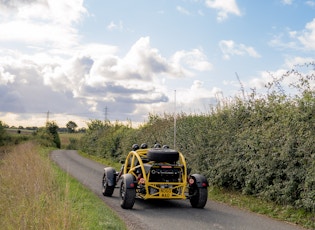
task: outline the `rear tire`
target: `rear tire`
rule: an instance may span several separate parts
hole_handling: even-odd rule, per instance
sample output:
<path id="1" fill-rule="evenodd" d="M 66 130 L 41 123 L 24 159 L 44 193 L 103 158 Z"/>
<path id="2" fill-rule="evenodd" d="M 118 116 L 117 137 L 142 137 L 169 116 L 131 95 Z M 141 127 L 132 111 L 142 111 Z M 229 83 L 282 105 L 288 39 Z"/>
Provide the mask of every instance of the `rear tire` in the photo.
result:
<path id="1" fill-rule="evenodd" d="M 203 188 L 196 187 L 195 188 L 191 189 L 190 194 L 191 192 L 192 196 L 190 199 L 191 206 L 194 208 L 204 208 L 205 204 L 206 206 L 208 196 L 208 192 L 207 187 L 201 187 Z"/>
<path id="2" fill-rule="evenodd" d="M 108 183 L 107 178 L 105 173 L 104 173 L 102 181 L 103 190 L 102 194 L 105 196 L 109 196 L 108 197 L 112 196 L 113 192 L 114 192 L 115 186 L 109 186 Z"/>
<path id="3" fill-rule="evenodd" d="M 121 181 L 120 188 L 120 192 L 121 202 L 120 204 L 123 209 L 132 209 L 135 202 L 136 195 L 136 191 L 135 188 L 127 188 L 126 179 L 125 177 L 131 174 L 125 174 Z"/>

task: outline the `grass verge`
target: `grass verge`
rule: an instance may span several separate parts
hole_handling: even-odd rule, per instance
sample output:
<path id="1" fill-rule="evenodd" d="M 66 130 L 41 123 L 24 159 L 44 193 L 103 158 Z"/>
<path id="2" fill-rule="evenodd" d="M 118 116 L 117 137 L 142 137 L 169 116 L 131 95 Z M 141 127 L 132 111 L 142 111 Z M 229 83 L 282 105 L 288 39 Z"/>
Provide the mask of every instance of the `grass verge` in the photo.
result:
<path id="1" fill-rule="evenodd" d="M 212 200 L 224 203 L 257 213 L 265 215 L 282 221 L 286 221 L 291 223 L 296 224 L 309 229 L 315 229 L 315 213 L 311 213 L 301 209 L 295 209 L 290 206 L 285 206 L 277 205 L 271 202 L 265 201 L 253 196 L 244 195 L 240 193 L 219 188 L 215 187 L 210 187 L 209 192 L 209 198 Z"/>
<path id="2" fill-rule="evenodd" d="M 79 154 L 84 157 L 98 162 L 104 165 L 113 167 L 114 168 L 118 171 L 121 168 L 122 164 L 118 162 L 115 162 L 111 160 L 107 159 L 92 155 L 85 153 L 81 151 L 78 151 Z"/>
<path id="3" fill-rule="evenodd" d="M 104 229 L 126 229 L 125 225 L 113 211 L 102 202 L 90 191 L 56 166 L 52 164 L 47 155 L 51 149 L 44 149 L 29 141 L 6 150 L 0 160 L 0 179 L 1 183 L 0 192 L 0 222 L 3 229 Z"/>

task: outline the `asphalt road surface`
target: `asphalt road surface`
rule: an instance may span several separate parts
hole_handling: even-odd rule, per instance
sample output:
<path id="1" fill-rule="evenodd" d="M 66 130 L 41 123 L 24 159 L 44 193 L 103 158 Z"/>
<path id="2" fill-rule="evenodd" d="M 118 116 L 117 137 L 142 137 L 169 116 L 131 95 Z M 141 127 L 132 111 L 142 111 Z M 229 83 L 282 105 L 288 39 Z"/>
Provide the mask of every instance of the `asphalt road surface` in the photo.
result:
<path id="1" fill-rule="evenodd" d="M 104 197 L 102 194 L 102 188 L 101 183 L 104 170 L 104 165 L 95 162 L 78 155 L 76 151 L 72 150 L 56 150 L 51 153 L 51 159 L 57 163 L 60 167 L 71 175 L 91 190 L 98 196 L 120 216 L 130 230 L 158 230 L 162 229 L 167 230 L 222 230 L 299 230 L 304 229 L 297 226 L 287 223 L 275 220 L 267 217 L 231 207 L 227 205 L 208 200 L 207 204 L 204 209 L 196 209 L 191 207 L 189 200 L 172 200 L 168 201 L 160 200 L 141 200 L 137 199 L 132 210 L 125 210 L 120 207 L 120 199 L 117 187 L 112 197 Z"/>

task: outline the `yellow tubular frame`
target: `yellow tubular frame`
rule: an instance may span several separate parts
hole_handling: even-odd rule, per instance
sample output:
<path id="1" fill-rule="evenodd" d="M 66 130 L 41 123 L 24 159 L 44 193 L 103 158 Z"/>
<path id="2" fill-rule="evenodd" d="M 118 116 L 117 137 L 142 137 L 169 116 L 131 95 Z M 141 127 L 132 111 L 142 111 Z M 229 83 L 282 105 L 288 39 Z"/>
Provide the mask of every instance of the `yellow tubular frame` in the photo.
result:
<path id="1" fill-rule="evenodd" d="M 141 167 L 142 178 L 146 181 L 143 185 L 145 190 L 144 194 L 139 192 L 139 186 L 136 187 L 137 196 L 143 199 L 186 199 L 187 187 L 187 171 L 186 162 L 183 154 L 179 152 L 179 164 L 173 167 L 177 168 L 181 168 L 182 172 L 182 176 L 180 182 L 149 182 L 150 174 L 147 175 L 145 169 L 144 164 L 142 159 L 147 159 L 147 155 L 148 149 L 139 149 L 138 151 L 130 151 L 126 159 L 124 167 L 123 174 L 128 174 L 126 173 L 132 174 L 136 179 L 138 175 L 134 172 Z M 154 189 L 155 193 L 150 194 L 150 189 Z M 149 162 L 150 165 L 153 162 Z"/>

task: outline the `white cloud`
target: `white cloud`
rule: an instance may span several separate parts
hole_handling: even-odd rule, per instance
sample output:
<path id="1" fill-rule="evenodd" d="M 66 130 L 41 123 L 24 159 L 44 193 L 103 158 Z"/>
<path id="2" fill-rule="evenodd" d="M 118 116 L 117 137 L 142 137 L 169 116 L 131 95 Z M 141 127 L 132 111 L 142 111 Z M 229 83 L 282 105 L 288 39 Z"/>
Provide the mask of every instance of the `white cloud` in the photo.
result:
<path id="1" fill-rule="evenodd" d="M 69 27 L 62 27 L 58 25 L 38 24 L 30 23 L 26 21 L 14 21 L 0 24 L 0 41 L 4 41 L 26 43 L 39 45 L 43 45 L 47 43 L 57 46 L 60 48 L 72 46 L 77 44 L 77 40 L 78 38 L 76 32 L 73 28 Z"/>
<path id="2" fill-rule="evenodd" d="M 260 55 L 253 47 L 244 45 L 245 44 L 237 44 L 232 40 L 222 40 L 219 42 L 219 46 L 223 54 L 223 58 L 227 60 L 231 58 L 231 56 L 242 56 L 247 55 L 251 57 L 258 58 L 260 58 Z"/>
<path id="3" fill-rule="evenodd" d="M 312 20 L 312 21 L 306 24 L 305 29 L 298 38 L 298 39 L 305 47 L 306 48 L 314 50 L 315 48 L 315 19 Z"/>
<path id="4" fill-rule="evenodd" d="M 206 56 L 201 50 L 197 49 L 193 49 L 192 51 L 184 52 L 183 59 L 188 66 L 192 69 L 202 72 L 203 71 L 208 71 L 212 69 L 212 65 L 211 63 L 207 61 L 207 57 Z"/>
<path id="5" fill-rule="evenodd" d="M 229 13 L 230 14 L 233 14 L 237 16 L 241 16 L 241 13 L 239 9 L 235 0 L 224 0 L 226 1 L 218 0 L 206 0 L 206 2 L 205 2 L 207 7 L 212 8 L 218 10 L 217 20 L 221 22 L 228 18 Z"/>
<path id="6" fill-rule="evenodd" d="M 194 76 L 194 71 L 198 71 L 201 72 L 206 71 L 210 71 L 212 68 L 212 64 L 208 61 L 206 56 L 201 50 L 197 49 L 194 49 L 190 51 L 181 50 L 183 51 L 178 51 L 171 57 L 170 61 L 173 68 L 173 72 L 176 76 L 181 77 L 190 76 Z"/>
<path id="7" fill-rule="evenodd" d="M 298 56 L 294 57 L 290 57 L 286 58 L 282 68 L 271 71 L 266 72 L 266 71 L 260 73 L 258 77 L 252 78 L 249 82 L 245 84 L 247 87 L 262 91 L 263 92 L 267 90 L 268 83 L 279 82 L 273 86 L 275 90 L 280 91 L 278 90 L 283 90 L 287 95 L 296 93 L 296 89 L 293 88 L 292 85 L 298 82 L 299 77 L 305 75 L 311 76 L 314 72 L 312 68 L 305 67 L 305 64 L 312 63 L 314 62 L 314 58 L 308 57 L 301 57 Z M 315 80 L 309 79 L 310 84 L 315 87 Z M 290 74 L 292 70 L 298 71 L 299 74 Z"/>
<path id="8" fill-rule="evenodd" d="M 0 84 L 4 87 L 0 87 L 0 95 L 7 95 L 1 98 L 2 112 L 23 112 L 28 111 L 33 112 L 50 110 L 55 113 L 70 112 L 74 113 L 84 111 L 96 113 L 103 110 L 105 105 L 118 111 L 112 115 L 114 119 L 123 120 L 127 118 L 138 120 L 147 115 L 154 108 L 162 108 L 171 99 L 164 82 L 171 78 L 194 76 L 199 72 L 211 70 L 212 66 L 207 60 L 206 56 L 199 48 L 188 51 L 183 50 L 176 53 L 169 58 L 163 57 L 159 50 L 151 46 L 149 37 L 143 37 L 136 41 L 125 56 L 117 56 L 117 47 L 94 43 L 75 47 L 60 54 L 50 51 L 36 53 L 32 55 L 6 50 L 0 50 Z M 189 92 L 193 101 L 191 105 L 198 105 L 198 95 L 212 95 L 208 91 L 204 90 L 201 83 L 196 82 Z M 204 96 L 201 104 L 205 103 L 208 99 Z M 181 75 L 185 72 L 190 73 Z"/>
<path id="9" fill-rule="evenodd" d="M 86 10 L 83 6 L 83 0 L 56 1 L 54 0 L 34 0 L 32 1 L 5 1 L 0 8 L 0 13 L 2 20 L 0 23 L 0 41 L 11 42 L 9 43 L 17 42 L 23 44 L 38 46 L 54 47 L 63 48 L 75 45 L 78 43 L 78 32 L 73 26 L 74 24 L 81 20 L 82 16 L 86 14 Z"/>
<path id="10" fill-rule="evenodd" d="M 126 71 L 134 77 L 139 78 L 143 80 L 151 80 L 154 75 L 161 73 L 168 72 L 169 67 L 166 59 L 159 53 L 158 49 L 151 48 L 150 43 L 150 37 L 142 37 L 134 44 L 126 55 L 122 60 L 122 66 L 119 66 L 118 70 L 121 75 L 125 75 Z"/>
<path id="11" fill-rule="evenodd" d="M 313 21 L 308 22 L 303 30 L 290 30 L 288 27 L 285 32 L 282 32 L 273 36 L 272 40 L 269 43 L 271 46 L 283 49 L 288 49 L 304 51 L 311 51 L 315 49 L 315 19 L 311 20 Z"/>
<path id="12" fill-rule="evenodd" d="M 210 110 L 217 102 L 218 95 L 222 95 L 222 89 L 215 87 L 209 89 L 205 86 L 203 81 L 199 80 L 193 80 L 191 87 L 187 88 L 183 88 L 179 87 L 174 91 L 166 91 L 165 93 L 169 99 L 169 103 L 158 104 L 158 103 L 147 105 L 140 105 L 138 108 L 144 111 L 149 111 L 152 113 L 162 114 L 165 113 L 173 113 L 175 110 L 175 93 L 176 95 L 176 112 L 179 113 L 197 114 L 204 113 L 209 113 Z"/>
<path id="13" fill-rule="evenodd" d="M 1 4 L 0 10 L 0 14 L 6 18 L 12 20 L 12 19 L 17 20 L 21 19 L 25 20 L 29 20 L 35 22 L 36 20 L 39 21 L 51 22 L 64 25 L 68 25 L 79 21 L 83 15 L 87 13 L 86 9 L 83 6 L 83 0 L 69 0 L 65 1 L 45 0 L 28 0 L 22 1 L 14 0 L 12 1 L 6 1 Z"/>
<path id="14" fill-rule="evenodd" d="M 103 57 L 105 55 L 116 55 L 117 51 L 118 51 L 118 47 L 111 45 L 102 44 L 98 43 L 90 43 L 88 44 L 82 44 L 79 46 L 74 47 L 74 48 L 69 51 L 69 50 L 66 51 L 68 55 L 79 56 L 85 56 L 90 57 L 94 59 L 98 59 Z"/>
<path id="15" fill-rule="evenodd" d="M 212 89 L 208 89 L 204 86 L 204 82 L 199 80 L 195 80 L 190 88 L 186 89 L 179 89 L 176 91 L 177 95 L 176 97 L 177 101 L 178 109 L 179 113 L 181 111 L 191 113 L 205 113 L 209 112 L 210 107 L 216 103 L 217 95 L 222 93 L 222 90 L 220 88 L 214 87 Z"/>
<path id="16" fill-rule="evenodd" d="M 305 65 L 303 64 L 314 62 L 314 58 L 308 57 L 304 57 L 297 56 L 293 57 L 289 57 L 285 59 L 284 67 L 290 69 L 294 68 L 294 66 L 299 65 Z"/>
<path id="17" fill-rule="evenodd" d="M 122 31 L 123 31 L 124 27 L 123 26 L 123 22 L 121 21 L 120 20 L 118 24 L 114 23 L 116 22 L 111 21 L 107 26 L 107 29 L 111 31 L 115 30 Z"/>
<path id="18" fill-rule="evenodd" d="M 64 60 L 60 63 L 47 63 L 44 65 L 42 67 L 41 73 L 43 77 L 43 84 L 49 86 L 54 91 L 63 93 L 67 92 L 71 93 L 75 97 L 82 97 L 81 92 L 81 88 L 84 84 L 84 80 L 87 74 L 88 75 L 93 64 L 93 60 L 88 57 L 75 57 L 69 60 Z"/>
<path id="19" fill-rule="evenodd" d="M 291 5 L 293 2 L 293 0 L 281 0 L 282 4 L 287 5 Z"/>
<path id="20" fill-rule="evenodd" d="M 266 72 L 262 72 L 261 71 L 260 76 L 253 78 L 247 83 L 245 83 L 245 87 L 246 87 L 257 90 L 265 90 L 268 82 L 272 82 L 272 75 L 270 73 Z M 272 72 L 273 75 L 277 75 L 278 77 L 279 72 L 283 73 L 283 70 L 280 70 L 276 72 Z"/>
<path id="21" fill-rule="evenodd" d="M 16 76 L 10 73 L 5 71 L 3 67 L 0 66 L 0 85 L 5 85 L 9 83 L 13 83 L 15 79 Z"/>
<path id="22" fill-rule="evenodd" d="M 315 7 L 315 2 L 313 1 L 306 1 L 305 4 L 311 7 Z"/>
<path id="23" fill-rule="evenodd" d="M 186 15 L 190 15 L 190 12 L 186 9 L 184 7 L 178 6 L 177 5 L 176 10 L 181 13 Z"/>

